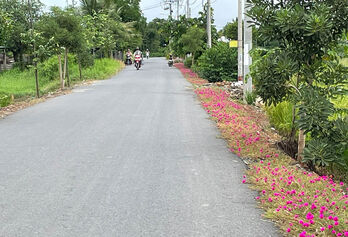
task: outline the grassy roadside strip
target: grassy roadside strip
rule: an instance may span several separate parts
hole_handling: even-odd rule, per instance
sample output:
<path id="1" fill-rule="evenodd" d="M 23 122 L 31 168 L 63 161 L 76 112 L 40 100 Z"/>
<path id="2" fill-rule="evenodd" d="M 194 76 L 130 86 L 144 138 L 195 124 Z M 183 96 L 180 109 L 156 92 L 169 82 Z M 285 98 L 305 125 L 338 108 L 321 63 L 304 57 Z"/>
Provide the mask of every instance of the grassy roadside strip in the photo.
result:
<path id="1" fill-rule="evenodd" d="M 31 97 L 35 96 L 35 84 L 34 73 L 33 69 L 22 71 L 16 69 L 11 70 L 0 73 L 0 93 L 1 93 L 13 96 L 16 100 L 22 97 Z M 117 73 L 121 69 L 123 64 L 121 62 L 107 58 L 102 59 L 96 59 L 94 65 L 90 67 L 83 70 L 83 80 L 94 80 L 105 79 Z M 53 79 L 51 80 L 42 76 L 39 76 L 39 84 L 41 96 L 42 95 L 53 92 L 59 88 L 60 83 L 58 78 Z M 73 85 L 81 82 L 79 75 L 78 66 L 72 63 L 69 69 L 71 84 Z M 58 68 L 57 73 L 58 75 Z"/>
<path id="2" fill-rule="evenodd" d="M 35 83 L 33 70 L 20 71 L 16 69 L 0 73 L 0 99 L 5 95 L 10 101 L 12 103 L 4 107 L 0 107 L 0 118 L 4 117 L 19 110 L 44 101 L 49 98 L 55 97 L 61 95 L 70 93 L 72 88 L 76 86 L 90 84 L 96 80 L 100 80 L 109 78 L 121 70 L 125 66 L 122 62 L 107 58 L 102 59 L 96 59 L 93 66 L 83 70 L 83 77 L 80 81 L 78 66 L 72 63 L 70 70 L 71 88 L 67 88 L 63 90 L 60 89 L 60 83 L 58 79 L 50 80 L 44 77 L 39 77 L 40 91 L 41 98 L 35 98 L 36 91 L 35 90 Z"/>
<path id="3" fill-rule="evenodd" d="M 195 92 L 201 101 L 203 107 L 212 117 L 216 122 L 223 136 L 228 142 L 230 150 L 251 163 L 242 183 L 248 183 L 250 187 L 259 191 L 261 195 L 256 198 L 261 208 L 265 210 L 265 216 L 275 221 L 283 232 L 284 236 L 348 236 L 348 197 L 345 193 L 343 183 L 335 183 L 330 177 L 318 175 L 304 170 L 293 164 L 293 160 L 281 152 L 273 145 L 279 137 L 270 129 L 267 118 L 264 113 L 251 106 L 242 104 L 231 100 L 227 92 L 219 88 L 201 86 L 202 84 L 193 82 L 203 80 L 192 74 L 180 64 L 176 66 L 190 82 L 195 84 Z"/>

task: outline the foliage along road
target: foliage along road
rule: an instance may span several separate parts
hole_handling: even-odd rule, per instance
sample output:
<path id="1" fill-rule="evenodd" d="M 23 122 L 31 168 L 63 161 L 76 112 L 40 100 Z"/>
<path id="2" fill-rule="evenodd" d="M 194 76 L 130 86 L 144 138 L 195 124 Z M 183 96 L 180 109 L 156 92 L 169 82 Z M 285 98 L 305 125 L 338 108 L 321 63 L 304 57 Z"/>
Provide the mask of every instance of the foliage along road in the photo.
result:
<path id="1" fill-rule="evenodd" d="M 118 75 L 109 80 L 99 82 L 92 86 L 75 89 L 75 93 L 58 97 L 18 112 L 0 121 L 0 236 L 199 236 L 277 236 L 276 228 L 270 222 L 263 220 L 254 200 L 255 194 L 242 184 L 244 164 L 228 150 L 224 141 L 217 138 L 219 134 L 214 123 L 203 110 L 187 82 L 177 69 L 168 67 L 163 59 L 156 58 L 145 61 L 145 65 L 137 72 L 133 66 L 129 66 Z"/>

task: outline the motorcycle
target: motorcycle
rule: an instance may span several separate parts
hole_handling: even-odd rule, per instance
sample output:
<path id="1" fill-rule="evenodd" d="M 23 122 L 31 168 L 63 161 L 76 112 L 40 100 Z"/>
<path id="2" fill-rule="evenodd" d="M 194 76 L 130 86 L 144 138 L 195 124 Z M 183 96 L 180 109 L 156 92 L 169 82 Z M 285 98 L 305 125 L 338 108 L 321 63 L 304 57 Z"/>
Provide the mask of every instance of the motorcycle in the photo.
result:
<path id="1" fill-rule="evenodd" d="M 127 65 L 131 65 L 132 63 L 131 55 L 129 54 L 127 54 L 126 57 L 125 64 Z"/>
<path id="2" fill-rule="evenodd" d="M 171 67 L 172 67 L 174 62 L 173 61 L 172 55 L 171 57 L 170 55 L 168 62 L 168 66 Z"/>
<path id="3" fill-rule="evenodd" d="M 139 70 L 139 69 L 141 66 L 141 60 L 142 62 L 141 57 L 140 55 L 135 55 L 134 64 L 137 70 Z"/>

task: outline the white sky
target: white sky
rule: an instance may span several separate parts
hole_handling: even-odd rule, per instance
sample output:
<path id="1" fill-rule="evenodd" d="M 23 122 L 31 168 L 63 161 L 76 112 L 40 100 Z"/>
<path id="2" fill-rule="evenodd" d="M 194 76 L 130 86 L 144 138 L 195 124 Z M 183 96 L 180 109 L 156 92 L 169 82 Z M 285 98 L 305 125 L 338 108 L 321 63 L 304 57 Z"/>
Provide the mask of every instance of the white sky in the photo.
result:
<path id="1" fill-rule="evenodd" d="M 226 23 L 231 21 L 237 17 L 238 0 L 211 0 L 214 13 L 215 24 L 218 29 L 221 29 Z M 140 4 L 144 14 L 148 21 L 150 21 L 154 18 L 167 18 L 170 10 L 164 10 L 164 0 L 141 0 Z M 190 0 L 191 16 L 196 17 L 199 11 L 202 11 L 202 1 L 206 2 L 206 0 Z M 67 5 L 67 0 L 41 0 L 47 6 L 54 6 L 54 5 L 63 7 Z M 186 0 L 180 0 L 180 14 L 185 14 Z M 176 3 L 174 3 L 173 14 L 174 17 L 176 17 Z M 68 0 L 70 5 L 73 0 Z M 79 0 L 75 0 L 75 2 L 79 2 Z M 155 8 L 148 9 L 152 7 Z"/>

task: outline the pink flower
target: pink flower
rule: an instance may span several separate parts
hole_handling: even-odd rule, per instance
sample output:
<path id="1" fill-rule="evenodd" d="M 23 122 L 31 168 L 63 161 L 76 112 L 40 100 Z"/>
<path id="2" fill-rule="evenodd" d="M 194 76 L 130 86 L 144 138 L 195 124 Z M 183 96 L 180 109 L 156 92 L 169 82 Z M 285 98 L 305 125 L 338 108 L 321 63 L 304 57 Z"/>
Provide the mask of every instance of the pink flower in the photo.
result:
<path id="1" fill-rule="evenodd" d="M 306 237 L 306 231 L 304 231 L 300 233 L 299 236 L 300 237 Z"/>
<path id="2" fill-rule="evenodd" d="M 325 227 L 321 227 L 320 230 L 323 231 L 325 230 Z"/>
<path id="3" fill-rule="evenodd" d="M 243 178 L 242 183 L 245 183 L 247 181 L 244 179 Z"/>
<path id="4" fill-rule="evenodd" d="M 287 232 L 290 232 L 292 230 L 289 228 L 288 227 Z"/>
<path id="5" fill-rule="evenodd" d="M 306 215 L 306 219 L 311 220 L 314 218 L 314 215 L 310 212 Z"/>

